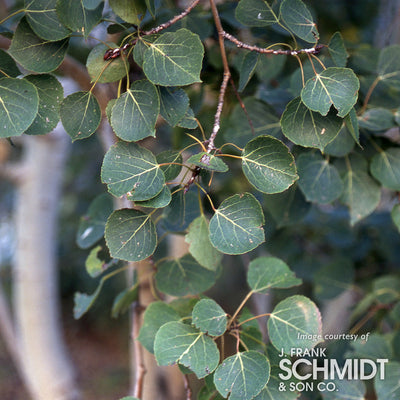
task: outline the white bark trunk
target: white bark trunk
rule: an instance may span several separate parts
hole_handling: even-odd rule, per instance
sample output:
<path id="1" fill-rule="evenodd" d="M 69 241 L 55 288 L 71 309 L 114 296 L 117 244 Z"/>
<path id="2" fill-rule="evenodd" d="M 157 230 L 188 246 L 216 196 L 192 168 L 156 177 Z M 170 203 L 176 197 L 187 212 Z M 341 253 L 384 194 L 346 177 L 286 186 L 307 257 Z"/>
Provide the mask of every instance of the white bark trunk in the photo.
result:
<path id="1" fill-rule="evenodd" d="M 63 341 L 60 317 L 57 264 L 58 211 L 60 202 L 61 187 L 69 139 L 59 124 L 54 132 L 48 135 L 36 137 L 25 136 L 23 144 L 24 153 L 23 157 L 24 175 L 19 183 L 16 208 L 17 244 L 14 271 L 14 304 L 15 324 L 21 363 L 26 384 L 33 400 L 69 400 L 78 398 L 73 369 Z"/>

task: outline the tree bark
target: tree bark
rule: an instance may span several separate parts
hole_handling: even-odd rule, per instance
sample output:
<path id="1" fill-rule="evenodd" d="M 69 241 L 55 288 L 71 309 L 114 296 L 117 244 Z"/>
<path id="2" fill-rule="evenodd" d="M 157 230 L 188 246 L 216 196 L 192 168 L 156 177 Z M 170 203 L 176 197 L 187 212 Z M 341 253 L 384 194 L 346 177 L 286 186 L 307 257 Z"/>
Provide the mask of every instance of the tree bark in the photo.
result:
<path id="1" fill-rule="evenodd" d="M 73 368 L 68 356 L 63 340 L 60 316 L 57 264 L 58 211 L 61 198 L 61 186 L 69 144 L 69 139 L 60 124 L 53 133 L 43 136 L 23 136 L 23 176 L 18 185 L 16 208 L 17 245 L 13 277 L 13 298 L 16 332 L 22 370 L 27 387 L 34 400 L 70 400 L 79 398 Z"/>

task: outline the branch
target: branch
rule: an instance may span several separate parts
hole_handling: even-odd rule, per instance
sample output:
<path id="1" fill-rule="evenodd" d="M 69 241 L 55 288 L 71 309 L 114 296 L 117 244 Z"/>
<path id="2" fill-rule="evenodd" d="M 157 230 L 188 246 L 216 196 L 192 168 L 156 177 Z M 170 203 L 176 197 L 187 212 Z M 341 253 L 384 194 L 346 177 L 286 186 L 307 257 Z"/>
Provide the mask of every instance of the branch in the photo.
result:
<path id="1" fill-rule="evenodd" d="M 135 375 L 136 373 L 134 392 L 134 396 L 138 398 L 142 398 L 143 393 L 144 377 L 147 371 L 145 367 L 143 355 L 143 349 L 140 343 L 137 339 L 139 335 L 142 310 L 142 307 L 136 303 L 133 314 L 132 326 L 133 330 L 132 335 L 132 340 L 134 341 L 135 357 Z"/>
<path id="2" fill-rule="evenodd" d="M 192 400 L 192 391 L 190 387 L 189 382 L 188 375 L 184 374 L 186 375 L 183 375 L 184 381 L 184 385 L 186 393 L 186 400 Z"/>
<path id="3" fill-rule="evenodd" d="M 233 43 L 238 47 L 264 54 L 287 55 L 296 56 L 300 54 L 318 54 L 322 49 L 325 45 L 320 44 L 315 46 L 311 48 L 307 48 L 296 50 L 288 50 L 278 49 L 276 50 L 267 48 L 263 48 L 245 43 L 241 41 L 232 35 L 222 30 L 222 36 Z"/>

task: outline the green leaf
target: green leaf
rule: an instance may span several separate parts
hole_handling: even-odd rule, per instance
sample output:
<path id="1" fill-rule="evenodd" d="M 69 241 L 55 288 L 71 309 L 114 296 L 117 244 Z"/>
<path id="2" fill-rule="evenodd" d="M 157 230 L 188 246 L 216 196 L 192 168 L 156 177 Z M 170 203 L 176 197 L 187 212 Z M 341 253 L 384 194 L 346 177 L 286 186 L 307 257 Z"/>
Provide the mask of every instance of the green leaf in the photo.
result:
<path id="1" fill-rule="evenodd" d="M 162 191 L 165 181 L 164 176 L 158 164 L 154 155 L 148 150 L 139 146 L 135 143 L 118 142 L 109 149 L 104 158 L 101 173 L 102 182 L 107 183 L 109 192 L 117 197 L 127 194 L 135 201 L 141 201 L 151 199 Z"/>
<path id="2" fill-rule="evenodd" d="M 254 396 L 254 400 L 295 400 L 299 398 L 300 394 L 296 389 L 295 391 L 296 386 L 292 387 L 287 385 L 295 382 L 293 378 L 283 381 L 280 379 L 278 374 L 281 373 L 280 368 L 272 365 L 270 376 L 268 383 L 263 389 L 260 394 L 255 397 Z M 284 382 L 287 391 L 283 391 L 280 385 Z"/>
<path id="3" fill-rule="evenodd" d="M 399 376 L 400 366 L 400 362 L 395 362 L 391 361 L 385 365 L 385 379 L 380 379 L 378 374 L 375 378 L 375 389 L 377 396 L 377 400 L 397 400 L 400 396 Z"/>
<path id="4" fill-rule="evenodd" d="M 319 38 L 319 34 L 310 12 L 303 2 L 300 0 L 284 0 L 281 4 L 280 10 L 281 16 L 285 23 L 288 28 L 296 35 L 307 42 L 312 43 L 316 43 Z"/>
<path id="5" fill-rule="evenodd" d="M 138 285 L 136 284 L 131 287 L 126 289 L 120 293 L 115 299 L 112 308 L 112 317 L 115 318 L 129 310 L 133 302 L 138 301 Z"/>
<path id="6" fill-rule="evenodd" d="M 344 258 L 340 258 L 324 266 L 315 273 L 314 278 L 314 294 L 319 301 L 328 300 L 332 299 L 338 296 L 346 290 L 350 289 L 353 284 L 355 276 L 355 273 L 353 265 L 350 259 Z"/>
<path id="7" fill-rule="evenodd" d="M 109 2 L 111 7 L 115 13 L 125 21 L 131 23 L 135 25 L 140 25 L 141 22 L 145 14 L 147 9 L 146 4 L 144 0 L 137 0 L 133 1 L 129 0 L 110 0 Z"/>
<path id="8" fill-rule="evenodd" d="M 105 193 L 95 198 L 90 205 L 85 215 L 81 218 L 77 232 L 76 241 L 79 247 L 83 249 L 87 249 L 93 245 L 104 236 L 104 232 L 107 219 L 113 210 L 113 205 L 111 197 Z"/>
<path id="9" fill-rule="evenodd" d="M 347 63 L 347 59 L 349 56 L 346 50 L 344 43 L 343 38 L 340 32 L 335 32 L 337 33 L 334 33 L 329 42 L 328 47 L 329 53 L 334 62 L 337 67 L 345 67 Z"/>
<path id="10" fill-rule="evenodd" d="M 139 67 L 143 68 L 144 56 L 145 51 L 149 48 L 150 44 L 154 42 L 160 35 L 158 34 L 153 34 L 151 35 L 147 35 L 143 37 L 139 37 L 137 42 L 133 50 L 133 57 L 135 62 Z"/>
<path id="11" fill-rule="evenodd" d="M 160 113 L 163 118 L 172 126 L 176 126 L 184 117 L 189 107 L 189 98 L 184 90 L 180 88 L 175 88 L 159 87 L 160 103 Z"/>
<path id="12" fill-rule="evenodd" d="M 155 277 L 155 281 L 158 289 L 162 292 L 174 296 L 178 296 L 195 295 L 203 292 L 210 288 L 215 283 L 216 277 L 216 273 L 201 267 L 191 255 L 187 254 L 178 259 L 168 260 L 161 262 L 158 267 Z"/>
<path id="13" fill-rule="evenodd" d="M 276 78 L 282 71 L 285 65 L 288 56 L 282 55 L 277 56 L 273 54 L 262 54 L 259 58 L 256 68 L 256 72 L 258 79 L 265 83 L 269 85 L 272 79 Z"/>
<path id="14" fill-rule="evenodd" d="M 377 302 L 385 304 L 389 304 L 400 299 L 400 279 L 396 276 L 390 275 L 386 275 L 378 278 L 374 280 L 373 285 L 373 289 Z"/>
<path id="15" fill-rule="evenodd" d="M 64 59 L 68 46 L 68 39 L 52 42 L 40 38 L 34 33 L 24 17 L 21 20 L 18 25 L 12 40 L 9 50 L 9 54 L 20 64 L 27 70 L 39 73 L 46 73 L 57 69 Z"/>
<path id="16" fill-rule="evenodd" d="M 287 264 L 280 259 L 275 257 L 260 257 L 250 262 L 247 274 L 247 281 L 253 292 L 267 294 L 271 288 L 287 288 L 300 285 L 302 283 L 301 279 L 296 278 L 294 273 L 290 269 Z"/>
<path id="17" fill-rule="evenodd" d="M 61 23 L 57 15 L 56 8 L 57 0 L 25 0 L 25 5 L 27 20 L 34 32 L 43 39 L 50 41 L 57 41 L 65 38 L 70 34 L 70 30 L 63 25 Z"/>
<path id="18" fill-rule="evenodd" d="M 400 45 L 393 45 L 387 47 L 382 50 L 379 56 L 377 70 L 380 80 L 392 86 L 397 89 L 400 89 Z"/>
<path id="19" fill-rule="evenodd" d="M 268 359 L 263 355 L 255 351 L 248 351 L 244 352 L 240 352 L 232 356 L 225 359 L 217 369 L 214 375 L 214 383 L 219 393 L 226 398 L 230 393 L 229 399 L 236 400 L 251 400 L 258 394 L 268 382 L 270 373 L 270 365 Z"/>
<path id="20" fill-rule="evenodd" d="M 92 135 L 96 131 L 100 124 L 101 120 L 101 112 L 99 104 L 95 96 L 91 92 L 87 92 L 79 91 L 81 92 L 76 92 L 66 97 L 61 104 L 60 111 L 61 121 L 66 131 L 70 136 L 73 141 L 86 138 Z"/>
<path id="21" fill-rule="evenodd" d="M 235 16 L 238 21 L 244 25 L 249 26 L 261 27 L 270 25 L 279 22 L 279 20 L 272 8 L 267 1 L 253 0 L 241 0 L 236 8 L 235 12 Z"/>
<path id="22" fill-rule="evenodd" d="M 191 84 L 197 82 L 201 82 L 200 78 L 200 74 L 204 52 L 203 46 L 198 36 L 186 29 L 180 29 L 175 32 L 168 32 L 163 34 L 154 41 L 144 53 L 143 69 L 145 74 L 149 80 L 156 84 L 164 86 L 182 86 Z"/>
<path id="23" fill-rule="evenodd" d="M 194 325 L 203 332 L 211 336 L 218 336 L 222 335 L 226 331 L 227 323 L 227 315 L 223 309 L 212 299 L 201 299 L 195 306 L 193 310 L 192 317 L 192 324 Z"/>
<path id="24" fill-rule="evenodd" d="M 240 76 L 238 88 L 238 92 L 242 92 L 251 78 L 256 68 L 258 60 L 259 60 L 259 54 L 255 52 L 248 52 L 243 58 L 242 62 L 240 66 L 240 71 L 239 69 Z"/>
<path id="25" fill-rule="evenodd" d="M 59 20 L 66 26 L 73 31 L 76 31 L 83 34 L 84 38 L 88 37 L 91 31 L 101 20 L 104 4 L 102 1 L 95 9 L 86 9 L 83 4 L 82 0 L 65 0 L 63 1 L 57 1 L 56 9 Z"/>
<path id="26" fill-rule="evenodd" d="M 210 240 L 213 246 L 223 253 L 230 254 L 242 254 L 248 252 L 257 247 L 265 240 L 263 227 L 264 221 L 264 217 L 260 203 L 256 199 L 252 194 L 248 193 L 234 195 L 224 200 L 216 211 L 210 222 L 209 228 L 210 234 Z"/>
<path id="27" fill-rule="evenodd" d="M 317 111 L 323 116 L 327 115 L 332 105 L 337 109 L 339 117 L 345 117 L 353 107 L 357 100 L 358 92 L 360 86 L 358 78 L 351 69 L 347 68 L 330 67 L 308 80 L 301 92 L 301 98 L 304 104 L 313 111 Z"/>
<path id="28" fill-rule="evenodd" d="M 181 153 L 177 151 L 168 150 L 158 154 L 156 157 L 158 163 L 165 176 L 165 181 L 170 181 L 176 178 L 179 174 L 182 168 L 182 157 Z M 167 165 L 161 165 L 165 163 Z"/>
<path id="29" fill-rule="evenodd" d="M 313 112 L 303 104 L 299 97 L 291 101 L 287 106 L 281 118 L 281 125 L 283 134 L 294 143 L 306 147 L 314 147 L 323 151 L 326 145 L 332 141 L 337 135 L 342 125 L 342 119 L 336 116 L 332 110 L 325 118 L 318 113 Z"/>
<path id="30" fill-rule="evenodd" d="M 38 111 L 39 99 L 38 92 L 35 86 L 25 79 L 7 78 L 1 78 L 0 82 L 0 137 L 4 138 L 21 135 L 32 123 L 34 121 Z"/>
<path id="31" fill-rule="evenodd" d="M 154 197 L 150 199 L 143 201 L 134 201 L 137 206 L 148 208 L 163 208 L 169 205 L 172 199 L 171 193 L 170 189 L 166 186 L 165 185 L 159 194 L 158 194 Z M 132 200 L 130 196 L 127 196 L 128 200 Z"/>
<path id="32" fill-rule="evenodd" d="M 330 381 L 325 381 L 326 385 L 327 383 L 332 382 L 336 390 L 331 392 L 326 391 L 326 392 L 321 393 L 324 400 L 365 400 L 365 396 L 366 388 L 364 382 L 360 380 L 334 379 L 336 380 Z"/>
<path id="33" fill-rule="evenodd" d="M 111 124 L 117 136 L 126 141 L 137 141 L 149 136 L 155 136 L 155 126 L 160 109 L 159 99 L 157 90 L 153 84 L 146 80 L 140 80 L 133 83 L 130 88 L 120 97 L 116 101 L 111 113 Z"/>
<path id="34" fill-rule="evenodd" d="M 178 362 L 193 371 L 199 379 L 208 375 L 214 371 L 218 364 L 220 355 L 217 347 L 212 339 L 193 327 L 183 323 L 173 321 L 167 323 L 160 328 L 156 335 L 154 346 L 154 351 L 158 365 L 170 365 Z"/>
<path id="35" fill-rule="evenodd" d="M 357 115 L 354 106 L 349 113 L 344 119 L 346 127 L 357 144 L 360 145 L 359 140 L 359 128 Z"/>
<path id="36" fill-rule="evenodd" d="M 82 0 L 82 3 L 85 8 L 90 10 L 95 8 L 99 6 L 99 4 L 103 1 L 101 0 Z"/>
<path id="37" fill-rule="evenodd" d="M 336 157 L 343 157 L 348 154 L 354 149 L 355 141 L 345 124 L 341 129 L 338 134 L 324 149 L 324 153 Z"/>
<path id="38" fill-rule="evenodd" d="M 202 215 L 196 218 L 189 226 L 187 235 L 185 236 L 185 240 L 189 245 L 189 252 L 201 266 L 214 272 L 220 264 L 222 259 L 222 254 L 212 246 L 209 236 L 209 222 L 203 213 Z"/>
<path id="39" fill-rule="evenodd" d="M 358 121 L 360 127 L 376 132 L 382 132 L 387 130 L 395 126 L 394 116 L 390 110 L 383 108 L 371 108 L 361 115 Z"/>
<path id="40" fill-rule="evenodd" d="M 10 78 L 8 77 L 15 78 L 21 74 L 21 73 L 15 62 L 11 56 L 7 53 L 4 50 L 0 49 L 0 79 L 5 77 Z"/>
<path id="41" fill-rule="evenodd" d="M 250 141 L 245 147 L 242 153 L 242 168 L 246 177 L 253 186 L 260 191 L 266 193 L 277 193 L 282 192 L 292 185 L 298 178 L 294 159 L 287 146 L 277 139 L 270 136 L 260 136 Z"/>
<path id="42" fill-rule="evenodd" d="M 322 325 L 320 312 L 316 306 L 311 300 L 304 296 L 296 295 L 287 298 L 279 303 L 274 309 L 268 321 L 268 332 L 271 342 L 278 351 L 282 351 L 286 354 L 290 354 L 291 348 L 310 349 L 322 341 Z"/>
<path id="43" fill-rule="evenodd" d="M 373 360 L 385 358 L 390 359 L 393 357 L 393 353 L 391 345 L 387 339 L 381 335 L 377 333 L 372 333 L 368 338 L 368 340 L 361 340 L 353 341 L 351 344 L 353 351 L 346 354 L 347 358 L 349 356 L 352 358 L 365 358 Z"/>
<path id="44" fill-rule="evenodd" d="M 105 230 L 105 237 L 107 245 L 110 251 L 110 255 L 115 258 L 127 261 L 139 261 L 147 258 L 154 252 L 157 245 L 157 235 L 155 227 L 150 216 L 133 209 L 122 209 L 113 212 L 108 219 Z"/>
<path id="45" fill-rule="evenodd" d="M 380 187 L 357 163 L 357 159 L 349 156 L 347 166 L 347 171 L 342 178 L 344 185 L 344 189 L 340 200 L 350 208 L 350 221 L 352 225 L 373 212 L 378 205 L 380 200 Z"/>
<path id="46" fill-rule="evenodd" d="M 165 324 L 172 321 L 180 321 L 180 316 L 172 307 L 165 303 L 161 301 L 157 301 L 150 304 L 146 309 L 143 319 L 143 323 L 140 330 L 138 338 L 137 338 L 146 350 L 147 350 L 151 353 L 154 353 L 154 342 L 157 331 Z"/>
<path id="47" fill-rule="evenodd" d="M 202 168 L 210 171 L 221 172 L 228 172 L 228 167 L 222 159 L 214 155 L 210 154 L 206 152 L 201 152 L 191 156 L 187 161 L 187 164 L 192 164 L 198 166 Z"/>
<path id="48" fill-rule="evenodd" d="M 376 154 L 372 159 L 370 168 L 373 176 L 386 187 L 393 190 L 400 191 L 400 148 L 391 147 L 387 149 Z"/>
<path id="49" fill-rule="evenodd" d="M 237 104 L 234 108 L 229 119 L 229 127 L 224 133 L 225 139 L 243 147 L 252 139 L 256 136 L 268 134 L 273 135 L 279 131 L 279 119 L 274 109 L 267 104 L 253 97 L 248 97 L 243 101 L 248 115 L 247 117 L 240 104 Z M 249 118 L 251 120 L 254 130 L 254 135 L 248 120 Z"/>
<path id="50" fill-rule="evenodd" d="M 189 107 L 184 117 L 177 125 L 178 126 L 182 128 L 190 129 L 194 129 L 197 128 L 198 124 L 198 123 L 195 117 L 193 110 Z"/>
<path id="51" fill-rule="evenodd" d="M 75 319 L 81 318 L 92 306 L 96 300 L 103 286 L 104 280 L 102 279 L 96 289 L 94 293 L 90 295 L 84 293 L 76 292 L 74 296 L 74 305 L 73 314 Z"/>
<path id="52" fill-rule="evenodd" d="M 343 183 L 336 168 L 319 154 L 315 153 L 303 153 L 296 160 L 300 178 L 299 181 L 299 186 L 308 201 L 324 204 L 330 203 L 337 199 L 341 194 L 343 190 Z"/>
<path id="53" fill-rule="evenodd" d="M 29 75 L 24 78 L 36 87 L 39 97 L 39 104 L 37 116 L 25 133 L 32 135 L 42 135 L 51 132 L 57 125 L 60 119 L 59 112 L 60 106 L 64 96 L 63 93 L 63 87 L 55 77 L 51 75 L 46 75 Z"/>
<path id="54" fill-rule="evenodd" d="M 176 232 L 181 232 L 185 231 L 191 222 L 200 215 L 200 208 L 199 199 L 197 193 L 190 191 L 185 194 L 183 190 L 174 188 L 171 203 L 163 210 L 163 219 L 164 227 L 167 231 Z"/>
<path id="55" fill-rule="evenodd" d="M 399 231 L 400 233 L 400 204 L 395 204 L 391 212 L 391 217 L 393 222 Z"/>
<path id="56" fill-rule="evenodd" d="M 141 400 L 137 398 L 132 396 L 127 396 L 125 397 L 124 397 L 118 400 Z"/>
<path id="57" fill-rule="evenodd" d="M 86 270 L 90 276 L 90 277 L 94 278 L 100 275 L 104 272 L 104 267 L 105 265 L 103 261 L 99 258 L 99 254 L 102 252 L 103 248 L 99 245 L 92 249 L 89 254 L 85 262 L 85 266 Z"/>
<path id="58" fill-rule="evenodd" d="M 294 184 L 289 189 L 284 192 L 276 194 L 265 196 L 264 204 L 277 224 L 278 228 L 285 226 L 296 224 L 306 216 L 311 206 L 309 202 L 306 201 L 301 191 L 299 190 L 298 185 Z"/>
<path id="59" fill-rule="evenodd" d="M 105 83 L 118 81 L 126 76 L 129 70 L 129 65 L 125 56 L 118 57 L 118 58 L 106 61 L 104 59 L 105 52 L 110 49 L 118 48 L 118 46 L 110 41 L 105 44 L 97 44 L 90 52 L 87 59 L 86 64 L 87 69 L 92 81 L 98 83 Z"/>

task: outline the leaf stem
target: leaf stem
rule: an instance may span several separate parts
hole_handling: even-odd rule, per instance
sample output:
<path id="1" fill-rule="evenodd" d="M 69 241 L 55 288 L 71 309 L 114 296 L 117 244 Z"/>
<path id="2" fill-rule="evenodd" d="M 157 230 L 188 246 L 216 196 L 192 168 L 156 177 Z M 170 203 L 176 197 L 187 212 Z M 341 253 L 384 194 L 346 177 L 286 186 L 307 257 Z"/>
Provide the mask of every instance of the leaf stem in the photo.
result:
<path id="1" fill-rule="evenodd" d="M 248 322 L 262 317 L 269 316 L 272 314 L 270 313 L 265 313 L 263 314 L 259 314 L 261 315 L 254 316 L 236 325 L 238 327 L 239 327 L 244 324 Z"/>
<path id="2" fill-rule="evenodd" d="M 380 76 L 378 76 L 371 85 L 365 97 L 363 105 L 361 109 L 360 110 L 359 115 L 362 115 L 365 111 L 369 102 L 371 96 L 378 83 L 379 83 L 381 79 Z"/>
<path id="3" fill-rule="evenodd" d="M 227 324 L 228 330 L 232 324 L 235 320 L 237 316 L 240 312 L 246 303 L 255 292 L 252 289 L 245 297 L 240 304 L 233 315 L 228 322 L 228 326 Z"/>

